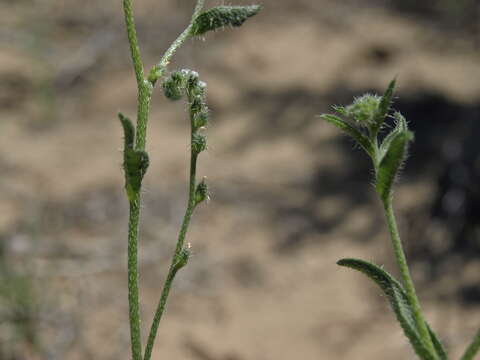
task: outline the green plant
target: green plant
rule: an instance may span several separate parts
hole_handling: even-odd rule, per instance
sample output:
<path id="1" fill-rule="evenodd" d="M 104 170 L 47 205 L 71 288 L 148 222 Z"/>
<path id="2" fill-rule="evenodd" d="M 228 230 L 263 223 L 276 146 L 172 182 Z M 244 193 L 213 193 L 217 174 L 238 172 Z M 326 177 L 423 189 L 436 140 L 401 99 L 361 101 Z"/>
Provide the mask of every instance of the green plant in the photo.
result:
<path id="1" fill-rule="evenodd" d="M 393 207 L 393 185 L 407 157 L 409 143 L 413 140 L 413 134 L 408 128 L 407 120 L 398 112 L 390 113 L 396 80 L 392 80 L 383 96 L 367 94 L 355 99 L 351 105 L 333 107 L 339 116 L 325 113 L 321 118 L 336 126 L 354 139 L 372 159 L 375 181 L 375 188 L 383 204 L 386 219 L 396 260 L 401 274 L 402 284 L 381 268 L 368 262 L 357 259 L 342 259 L 338 261 L 338 265 L 355 269 L 370 277 L 385 293 L 396 316 L 405 334 L 419 358 L 425 360 L 447 360 L 448 356 L 443 346 L 424 318 L 411 276 L 398 230 Z M 480 330 L 479 332 L 460 360 L 473 360 L 480 347 Z M 380 142 L 379 133 L 386 128 L 385 121 L 388 116 L 394 117 L 395 125 Z"/>
<path id="2" fill-rule="evenodd" d="M 209 119 L 208 109 L 205 103 L 205 83 L 200 81 L 197 73 L 189 70 L 176 71 L 165 79 L 169 62 L 181 45 L 189 38 L 203 35 L 208 32 L 230 26 L 241 26 L 246 20 L 259 12 L 261 7 L 256 5 L 248 6 L 219 6 L 203 11 L 204 0 L 197 0 L 190 23 L 167 50 L 157 65 L 153 66 L 146 78 L 138 42 L 131 0 L 123 0 L 124 13 L 128 37 L 138 91 L 136 129 L 126 115 L 119 114 L 124 133 L 124 157 L 125 187 L 129 203 L 128 258 L 128 296 L 132 359 L 137 360 L 150 360 L 158 327 L 164 311 L 172 283 L 178 271 L 187 264 L 190 254 L 190 247 L 185 245 L 185 239 L 191 217 L 197 205 L 208 197 L 208 190 L 204 179 L 198 185 L 195 178 L 198 154 L 206 149 L 206 138 L 202 132 Z M 188 103 L 191 126 L 191 149 L 189 194 L 187 207 L 175 249 L 152 324 L 144 354 L 142 352 L 139 307 L 138 272 L 138 232 L 140 215 L 142 180 L 148 169 L 149 157 L 145 149 L 151 96 L 157 81 L 164 79 L 163 87 L 165 95 L 172 100 L 177 100 L 186 95 Z"/>

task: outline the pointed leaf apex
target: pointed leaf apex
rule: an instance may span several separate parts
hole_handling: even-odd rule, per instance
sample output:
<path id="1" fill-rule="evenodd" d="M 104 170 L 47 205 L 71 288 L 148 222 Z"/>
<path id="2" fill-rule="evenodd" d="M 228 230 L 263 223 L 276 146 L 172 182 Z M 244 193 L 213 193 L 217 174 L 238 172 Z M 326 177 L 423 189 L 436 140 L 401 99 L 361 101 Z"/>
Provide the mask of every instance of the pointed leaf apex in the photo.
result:
<path id="1" fill-rule="evenodd" d="M 396 82 L 396 77 L 392 80 L 391 80 L 384 95 L 381 97 L 380 102 L 376 116 L 376 120 L 375 118 L 377 128 L 380 129 L 382 126 L 387 116 L 393 102 L 393 95 L 395 90 Z"/>
<path id="2" fill-rule="evenodd" d="M 407 296 L 401 284 L 388 273 L 379 267 L 366 261 L 358 259 L 347 259 L 338 260 L 337 264 L 354 269 L 364 274 L 374 281 L 382 290 L 387 297 L 399 323 L 403 329 L 406 336 L 409 340 L 420 359 L 427 360 L 444 360 L 440 347 L 440 343 L 436 344 L 439 347 L 435 349 L 440 355 L 434 354 L 426 347 L 419 334 L 414 318 L 413 312 Z"/>
<path id="3" fill-rule="evenodd" d="M 125 143 L 124 145 L 125 149 L 128 148 L 133 148 L 135 133 L 135 129 L 130 119 L 121 113 L 119 111 L 118 116 L 122 125 L 124 133 L 124 139 Z"/>
<path id="4" fill-rule="evenodd" d="M 262 8 L 260 5 L 250 5 L 248 6 L 218 6 L 205 11 L 199 14 L 194 21 L 190 32 L 191 36 L 200 36 L 209 31 L 213 31 L 229 26 L 236 27 L 240 26 L 249 18 L 259 13 Z"/>

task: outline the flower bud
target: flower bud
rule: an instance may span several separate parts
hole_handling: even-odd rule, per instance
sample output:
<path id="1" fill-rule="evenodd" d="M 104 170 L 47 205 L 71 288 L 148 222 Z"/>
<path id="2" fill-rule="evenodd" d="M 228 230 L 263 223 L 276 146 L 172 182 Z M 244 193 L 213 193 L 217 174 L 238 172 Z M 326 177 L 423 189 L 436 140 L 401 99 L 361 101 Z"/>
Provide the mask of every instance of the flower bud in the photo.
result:
<path id="1" fill-rule="evenodd" d="M 188 93 L 190 93 L 195 92 L 198 86 L 199 80 L 199 75 L 197 72 L 188 70 L 188 74 L 186 77 L 186 86 Z"/>
<path id="2" fill-rule="evenodd" d="M 191 254 L 191 246 L 189 242 L 187 245 L 187 246 L 182 249 L 178 255 L 177 260 L 175 264 L 175 270 L 177 271 L 182 268 L 187 264 Z"/>
<path id="3" fill-rule="evenodd" d="M 208 187 L 206 183 L 205 178 L 202 179 L 202 180 L 197 186 L 195 193 L 195 206 L 206 200 L 208 201 L 209 200 L 209 196 Z"/>
<path id="4" fill-rule="evenodd" d="M 346 116 L 354 119 L 360 126 L 369 127 L 376 124 L 376 118 L 381 100 L 381 96 L 366 94 L 354 100 L 353 104 L 345 107 L 344 110 Z"/>
<path id="5" fill-rule="evenodd" d="M 209 116 L 208 110 L 205 109 L 200 112 L 194 114 L 193 117 L 193 127 L 196 131 L 197 130 L 207 125 L 208 124 Z"/>
<path id="6" fill-rule="evenodd" d="M 205 150 L 207 147 L 207 141 L 205 136 L 200 134 L 195 133 L 192 137 L 192 141 L 191 148 L 192 146 L 192 151 L 194 154 L 198 154 Z"/>
<path id="7" fill-rule="evenodd" d="M 197 96 L 194 96 L 190 103 L 190 111 L 192 115 L 193 116 L 198 113 L 205 109 L 206 105 L 205 105 L 203 96 L 199 95 L 195 95 Z"/>
<path id="8" fill-rule="evenodd" d="M 181 71 L 176 71 L 171 74 L 171 76 L 164 81 L 163 86 L 164 93 L 166 97 L 172 100 L 178 100 L 182 98 L 184 91 L 183 89 L 184 75 Z"/>

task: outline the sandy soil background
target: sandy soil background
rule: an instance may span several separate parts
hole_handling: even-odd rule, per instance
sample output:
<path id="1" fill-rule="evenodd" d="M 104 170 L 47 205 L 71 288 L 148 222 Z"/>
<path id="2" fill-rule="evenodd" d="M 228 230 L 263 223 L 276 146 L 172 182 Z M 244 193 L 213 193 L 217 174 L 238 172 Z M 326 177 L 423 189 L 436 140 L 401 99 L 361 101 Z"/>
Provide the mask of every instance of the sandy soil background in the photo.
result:
<path id="1" fill-rule="evenodd" d="M 479 118 L 480 70 L 479 39 L 468 0 L 464 8 L 451 7 L 447 12 L 406 12 L 379 1 L 264 0 L 265 10 L 242 28 L 208 35 L 205 41 L 189 41 L 176 56 L 171 68 L 194 68 L 208 84 L 208 99 L 212 112 L 208 152 L 200 157 L 199 176 L 207 175 L 213 200 L 196 212 L 188 237 L 195 255 L 177 278 L 159 334 L 154 359 L 215 360 L 411 359 L 415 358 L 378 289 L 362 276 L 334 265 L 340 257 L 358 257 L 377 262 L 396 274 L 382 213 L 372 190 L 368 160 L 334 129 L 315 118 L 332 104 L 346 102 L 365 91 L 382 91 L 393 76 L 398 76 L 398 102 L 418 117 L 408 119 L 419 127 L 412 158 L 420 159 L 405 174 L 396 193 L 398 213 L 427 317 L 457 359 L 480 324 L 480 297 L 467 302 L 458 290 L 462 283 L 478 290 L 478 262 L 465 260 L 461 253 L 448 258 L 433 279 L 429 276 L 431 256 L 416 256 L 415 248 L 431 242 L 438 250 L 452 237 L 443 222 L 431 220 L 429 211 L 438 189 L 435 180 L 444 165 L 438 161 L 444 140 L 462 126 L 462 113 Z M 128 52 L 120 1 L 4 0 L 0 2 L 0 256 L 3 290 L 0 294 L 0 359 L 129 359 L 125 262 L 127 209 L 121 167 L 122 133 L 115 113 L 135 114 L 136 89 Z M 140 259 L 143 331 L 148 330 L 184 210 L 188 154 L 188 127 L 184 105 L 166 101 L 158 88 L 153 99 L 148 141 L 151 164 L 145 183 Z M 146 64 L 153 64 L 188 21 L 194 1 L 137 0 L 135 5 L 140 39 Z M 448 128 L 430 117 L 442 113 L 448 103 Z M 429 108 L 420 100 L 436 99 Z"/>

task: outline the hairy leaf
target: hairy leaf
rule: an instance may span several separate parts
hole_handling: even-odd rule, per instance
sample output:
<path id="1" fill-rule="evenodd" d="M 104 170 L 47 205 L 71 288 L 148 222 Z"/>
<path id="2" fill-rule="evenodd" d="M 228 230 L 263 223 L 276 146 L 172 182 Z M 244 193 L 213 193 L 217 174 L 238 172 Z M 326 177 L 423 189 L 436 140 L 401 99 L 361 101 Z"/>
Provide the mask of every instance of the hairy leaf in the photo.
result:
<path id="1" fill-rule="evenodd" d="M 249 18 L 255 15 L 260 11 L 262 7 L 258 5 L 252 5 L 248 6 L 218 6 L 205 11 L 199 14 L 195 19 L 192 25 L 191 32 L 190 31 L 191 36 L 199 36 L 204 34 L 209 31 L 213 31 L 226 26 L 231 26 L 236 27 L 240 26 Z"/>
<path id="2" fill-rule="evenodd" d="M 405 291 L 398 281 L 397 281 L 388 273 L 379 267 L 375 265 L 365 261 L 357 259 L 343 259 L 337 262 L 338 265 L 348 267 L 354 269 L 363 273 L 373 280 L 383 291 L 386 295 L 395 314 L 406 336 L 409 340 L 418 356 L 423 360 L 435 360 L 439 358 L 436 354 L 432 354 L 424 344 L 420 336 L 414 319 L 413 312 L 410 305 Z"/>
<path id="3" fill-rule="evenodd" d="M 391 195 L 392 187 L 396 177 L 398 174 L 407 155 L 408 146 L 409 142 L 413 140 L 413 134 L 405 128 L 398 131 L 393 130 L 391 138 L 387 137 L 387 142 L 383 150 L 384 154 L 377 166 L 376 183 L 376 188 L 379 194 L 384 201 Z M 406 126 L 406 122 L 402 124 Z"/>
<path id="4" fill-rule="evenodd" d="M 126 148 L 124 154 L 124 166 L 126 182 L 125 186 L 127 191 L 128 196 L 130 201 L 132 201 L 140 191 L 143 178 L 148 168 L 149 164 L 149 157 L 146 151 L 139 150 L 135 150 L 130 148 Z"/>
<path id="5" fill-rule="evenodd" d="M 393 79 L 389 84 L 389 85 L 385 93 L 381 98 L 377 113 L 375 117 L 376 127 L 378 129 L 382 126 L 390 109 L 392 102 L 394 90 L 395 89 L 396 79 Z"/>
<path id="6" fill-rule="evenodd" d="M 443 345 L 429 325 L 427 322 L 427 326 L 429 333 L 431 339 L 435 350 L 440 360 L 448 360 L 448 356 L 445 349 Z"/>
<path id="7" fill-rule="evenodd" d="M 142 180 L 149 166 L 149 159 L 148 155 L 145 151 L 135 150 L 134 147 L 135 129 L 130 119 L 119 112 L 118 116 L 123 127 L 125 143 L 124 148 L 124 161 L 123 165 L 125 173 L 125 186 L 129 200 L 132 201 L 138 193 L 140 191 Z"/>
<path id="8" fill-rule="evenodd" d="M 379 157 L 378 161 L 381 162 L 381 161 L 385 155 L 388 150 L 393 139 L 400 133 L 408 130 L 408 128 L 407 123 L 405 119 L 399 112 L 395 112 L 394 115 L 396 122 L 395 126 L 391 131 L 383 140 L 379 150 Z"/>
<path id="9" fill-rule="evenodd" d="M 122 114 L 123 113 L 119 113 L 118 115 L 122 125 L 124 133 L 125 148 L 133 148 L 135 134 L 135 130 L 133 125 L 130 119 Z"/>
<path id="10" fill-rule="evenodd" d="M 373 153 L 373 147 L 371 141 L 361 132 L 347 122 L 338 117 L 334 115 L 328 114 L 324 114 L 319 117 L 334 125 L 356 140 L 359 145 L 370 155 L 374 154 Z"/>
<path id="11" fill-rule="evenodd" d="M 464 354 L 461 359 L 462 360 L 474 360 L 475 356 L 478 352 L 480 348 L 480 329 L 476 334 L 474 338 Z"/>

